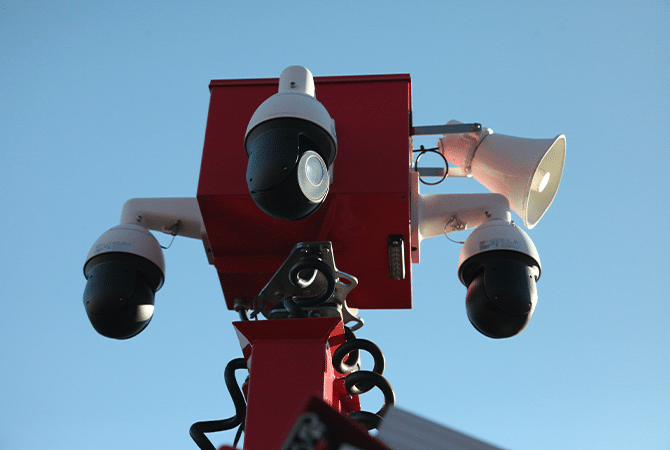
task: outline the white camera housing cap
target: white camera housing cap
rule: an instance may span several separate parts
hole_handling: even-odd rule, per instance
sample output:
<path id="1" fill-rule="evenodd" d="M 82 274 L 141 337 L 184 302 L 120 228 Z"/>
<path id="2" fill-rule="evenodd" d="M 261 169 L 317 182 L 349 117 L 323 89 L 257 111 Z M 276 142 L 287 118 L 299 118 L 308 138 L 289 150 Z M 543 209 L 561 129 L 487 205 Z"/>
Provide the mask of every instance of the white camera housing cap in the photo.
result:
<path id="1" fill-rule="evenodd" d="M 463 266 L 467 261 L 476 256 L 486 252 L 501 251 L 506 251 L 517 252 L 527 256 L 534 262 L 538 269 L 537 279 L 539 279 L 541 272 L 541 264 L 538 252 L 534 244 L 528 235 L 519 227 L 512 223 L 499 219 L 492 219 L 479 226 L 469 235 L 464 244 L 460 254 L 458 267 L 459 277 L 465 285 L 462 275 Z"/>
<path id="2" fill-rule="evenodd" d="M 161 274 L 160 280 L 156 290 L 160 289 L 163 284 L 165 273 L 165 265 L 163 253 L 159 243 L 153 235 L 145 228 L 140 225 L 130 223 L 126 223 L 111 228 L 96 240 L 88 254 L 84 268 L 84 274 L 88 279 L 87 272 L 96 264 L 93 264 L 96 257 L 111 253 L 127 253 L 145 258 L 152 263 L 160 270 Z"/>
<path id="3" fill-rule="evenodd" d="M 250 132 L 259 125 L 270 120 L 284 118 L 296 118 L 311 122 L 322 128 L 330 137 L 337 147 L 335 123 L 324 106 L 315 98 L 315 91 L 312 73 L 307 68 L 300 66 L 290 66 L 284 70 L 280 76 L 278 93 L 270 97 L 259 106 L 250 119 L 245 135 L 245 142 Z M 331 164 L 335 156 L 334 151 L 332 155 L 324 155 L 327 164 Z"/>

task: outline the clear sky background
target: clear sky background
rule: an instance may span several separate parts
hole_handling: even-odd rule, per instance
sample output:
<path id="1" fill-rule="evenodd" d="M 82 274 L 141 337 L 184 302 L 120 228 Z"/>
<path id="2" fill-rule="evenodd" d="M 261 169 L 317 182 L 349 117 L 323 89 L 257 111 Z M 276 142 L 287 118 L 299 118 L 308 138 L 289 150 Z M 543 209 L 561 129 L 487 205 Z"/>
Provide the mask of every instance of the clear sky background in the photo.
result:
<path id="1" fill-rule="evenodd" d="M 414 267 L 414 310 L 361 312 L 367 324 L 358 334 L 377 343 L 388 357 L 385 375 L 395 388 L 398 406 L 508 449 L 670 449 L 670 301 L 668 297 L 670 198 L 668 185 L 670 102 L 670 1 L 465 2 L 417 1 L 197 1 L 125 2 L 0 0 L 0 211 L 3 231 L 0 248 L 0 449 L 196 449 L 187 432 L 194 421 L 231 417 L 234 411 L 221 377 L 227 361 L 242 355 L 231 322 L 238 317 L 226 309 L 214 267 L 208 265 L 201 242 L 180 238 L 166 251 L 167 281 L 156 297 L 156 313 L 150 326 L 133 340 L 117 341 L 100 337 L 90 325 L 82 304 L 84 259 L 95 239 L 118 222 L 123 202 L 132 197 L 195 197 L 212 79 L 277 77 L 287 65 L 303 64 L 317 76 L 410 73 L 412 77 L 414 125 L 434 125 L 453 119 L 481 123 L 499 133 L 536 138 L 567 136 L 567 162 L 558 195 L 544 218 L 529 234 L 539 250 L 543 266 L 537 309 L 527 329 L 517 337 L 496 341 L 482 336 L 469 324 L 464 307 L 465 290 L 456 275 L 460 246 L 440 237 L 422 242 L 422 262 Z M 449 180 L 422 193 L 484 192 L 475 180 Z M 215 444 L 232 443 L 234 432 L 210 435 Z M 379 398 L 361 397 L 366 409 L 377 409 Z M 171 237 L 159 234 L 158 241 L 167 246 Z"/>

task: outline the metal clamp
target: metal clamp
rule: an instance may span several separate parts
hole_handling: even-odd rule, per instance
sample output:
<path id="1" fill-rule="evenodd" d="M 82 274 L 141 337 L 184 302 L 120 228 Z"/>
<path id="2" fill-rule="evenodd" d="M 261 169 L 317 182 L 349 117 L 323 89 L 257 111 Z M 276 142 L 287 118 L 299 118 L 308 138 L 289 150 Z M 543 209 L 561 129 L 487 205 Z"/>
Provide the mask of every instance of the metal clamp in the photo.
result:
<path id="1" fill-rule="evenodd" d="M 294 303 L 308 311 L 310 317 L 325 317 L 340 316 L 345 324 L 352 321 L 357 322 L 351 329 L 356 330 L 363 326 L 363 320 L 356 315 L 357 311 L 346 307 L 346 296 L 358 283 L 356 277 L 337 270 L 334 259 L 332 243 L 328 241 L 316 241 L 314 242 L 303 242 L 296 245 L 286 260 L 268 283 L 254 299 L 252 303 L 253 311 L 249 317 L 254 318 L 261 312 L 266 318 L 277 319 L 291 317 L 291 308 L 284 307 L 286 300 L 290 305 Z M 334 281 L 334 288 L 330 285 Z"/>

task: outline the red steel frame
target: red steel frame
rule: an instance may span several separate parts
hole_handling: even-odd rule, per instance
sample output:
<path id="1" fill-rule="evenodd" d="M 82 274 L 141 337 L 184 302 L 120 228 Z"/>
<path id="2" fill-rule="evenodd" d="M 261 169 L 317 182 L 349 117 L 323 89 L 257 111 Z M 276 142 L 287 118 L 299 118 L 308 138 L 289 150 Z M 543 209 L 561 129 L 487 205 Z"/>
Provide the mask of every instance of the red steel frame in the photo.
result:
<path id="1" fill-rule="evenodd" d="M 340 318 L 316 318 L 261 321 L 235 322 L 234 326 L 252 348 L 245 351 L 250 374 L 247 402 L 244 449 L 279 449 L 309 397 L 314 396 L 323 399 L 340 412 L 344 393 L 332 366 L 332 351 L 344 341 L 344 330 Z"/>
<path id="2" fill-rule="evenodd" d="M 211 97 L 197 197 L 210 245 L 211 256 L 218 273 L 228 308 L 232 310 L 235 297 L 253 299 L 270 279 L 299 241 L 332 241 L 338 269 L 360 278 L 360 285 L 350 293 L 348 303 L 350 307 L 376 309 L 403 309 L 412 307 L 410 241 L 410 188 L 409 169 L 412 159 L 410 144 L 411 114 L 411 81 L 409 75 L 376 75 L 372 76 L 315 77 L 316 97 L 326 108 L 336 123 L 338 151 L 333 167 L 333 181 L 327 199 L 317 212 L 302 220 L 294 222 L 275 219 L 262 212 L 250 197 L 245 179 L 247 159 L 244 149 L 244 137 L 249 120 L 258 106 L 278 90 L 278 79 L 213 80 L 210 85 Z M 388 235 L 403 235 L 405 248 L 405 280 L 392 279 L 389 274 Z"/>
<path id="3" fill-rule="evenodd" d="M 336 123 L 338 151 L 333 167 L 333 181 L 327 199 L 317 212 L 300 221 L 292 222 L 275 219 L 262 212 L 250 197 L 245 179 L 247 159 L 244 149 L 245 130 L 257 106 L 277 91 L 278 79 L 233 80 L 213 80 L 210 85 L 211 97 L 197 197 L 209 241 L 210 257 L 217 270 L 228 308 L 233 309 L 235 297 L 253 299 L 273 276 L 299 241 L 331 241 L 338 269 L 357 277 L 360 285 L 348 295 L 347 302 L 350 307 L 377 309 L 403 309 L 412 307 L 410 210 L 411 122 L 411 81 L 409 75 L 374 75 L 376 76 L 315 77 L 316 97 L 326 108 Z M 313 397 L 322 399 L 336 411 L 343 413 L 360 408 L 357 397 L 352 398 L 343 391 L 343 377 L 332 368 L 332 353 L 344 340 L 342 321 L 338 318 L 312 318 L 239 322 L 234 323 L 249 365 L 250 374 L 244 448 L 248 450 L 279 449 L 308 400 Z M 402 235 L 404 240 L 405 279 L 397 280 L 390 277 L 388 242 L 389 235 Z"/>

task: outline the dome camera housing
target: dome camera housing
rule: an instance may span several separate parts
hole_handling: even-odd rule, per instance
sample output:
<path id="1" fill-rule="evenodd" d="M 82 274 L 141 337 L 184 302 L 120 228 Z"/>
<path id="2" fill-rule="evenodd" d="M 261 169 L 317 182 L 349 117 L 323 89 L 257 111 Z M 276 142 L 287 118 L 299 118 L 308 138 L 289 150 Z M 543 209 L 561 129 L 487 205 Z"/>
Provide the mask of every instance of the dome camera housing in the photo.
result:
<path id="1" fill-rule="evenodd" d="M 542 272 L 538 253 L 534 245 L 526 233 L 514 224 L 501 220 L 490 220 L 473 231 L 467 239 L 461 253 L 458 272 L 461 282 L 467 287 L 466 300 L 466 309 L 469 320 L 480 333 L 492 338 L 505 338 L 517 335 L 525 328 L 533 314 L 537 300 L 537 292 L 536 283 Z"/>
<path id="2" fill-rule="evenodd" d="M 314 98 L 314 83 L 312 75 L 305 67 L 291 66 L 283 71 L 280 77 L 279 92 L 262 103 L 251 118 L 245 137 L 245 150 L 249 159 L 246 176 L 249 192 L 256 204 L 265 212 L 275 218 L 287 220 L 299 220 L 315 212 L 326 198 L 331 181 L 329 169 L 336 156 L 337 148 L 334 122 L 323 105 Z"/>
<path id="3" fill-rule="evenodd" d="M 125 339 L 138 335 L 148 324 L 153 316 L 155 292 L 163 285 L 165 269 L 163 254 L 159 244 L 153 235 L 139 224 L 123 224 L 108 230 L 96 241 L 88 255 L 84 268 L 84 274 L 87 280 L 83 301 L 88 317 L 96 331 L 106 337 L 117 339 Z"/>

